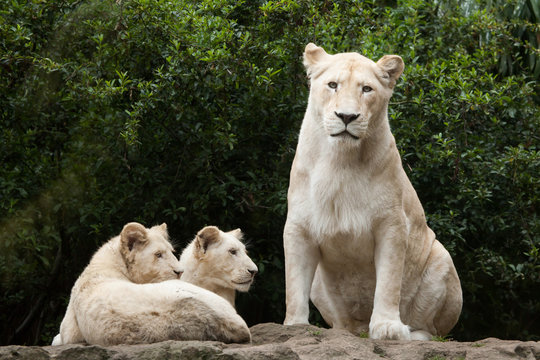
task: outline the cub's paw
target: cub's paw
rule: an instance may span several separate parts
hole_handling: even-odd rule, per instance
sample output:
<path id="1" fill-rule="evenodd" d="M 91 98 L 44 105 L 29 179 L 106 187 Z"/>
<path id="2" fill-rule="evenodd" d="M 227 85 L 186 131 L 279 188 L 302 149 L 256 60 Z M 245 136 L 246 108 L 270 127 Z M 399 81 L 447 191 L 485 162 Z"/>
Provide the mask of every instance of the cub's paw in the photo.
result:
<path id="1" fill-rule="evenodd" d="M 411 333 L 409 327 L 405 325 L 399 320 L 382 320 L 384 321 L 371 322 L 369 326 L 369 332 L 370 338 L 377 339 L 400 340 L 411 340 Z"/>
<path id="2" fill-rule="evenodd" d="M 57 334 L 54 338 L 52 344 L 50 345 L 55 346 L 61 345 L 63 344 L 62 341 L 61 334 Z"/>

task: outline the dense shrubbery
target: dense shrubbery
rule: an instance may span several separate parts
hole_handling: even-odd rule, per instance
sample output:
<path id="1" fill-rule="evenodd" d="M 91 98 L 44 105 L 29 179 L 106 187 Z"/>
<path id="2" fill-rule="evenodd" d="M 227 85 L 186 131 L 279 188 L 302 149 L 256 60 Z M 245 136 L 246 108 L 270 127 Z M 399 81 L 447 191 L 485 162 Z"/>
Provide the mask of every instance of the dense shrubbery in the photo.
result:
<path id="1" fill-rule="evenodd" d="M 407 0 L 382 2 L 318 1 L 173 1 L 122 0 L 62 1 L 14 0 L 0 4 L 0 289 L 0 321 L 2 342 L 46 344 L 57 331 L 73 283 L 99 244 L 118 233 L 124 223 L 135 220 L 147 225 L 166 222 L 180 249 L 206 223 L 229 229 L 241 226 L 250 242 L 250 252 L 260 269 L 257 282 L 250 294 L 239 297 L 239 310 L 249 323 L 284 320 L 284 292 L 282 239 L 289 171 L 307 96 L 307 84 L 300 57 L 307 42 L 312 41 L 332 52 L 356 50 L 375 60 L 388 52 L 402 55 L 407 66 L 391 103 L 390 120 L 408 173 L 424 205 L 429 222 L 443 244 L 451 251 L 463 284 L 465 304 L 461 321 L 453 332 L 454 339 L 474 339 L 487 336 L 538 340 L 540 305 L 535 294 L 539 284 L 540 221 L 537 216 L 539 180 L 538 132 L 540 115 L 538 103 L 538 44 L 534 42 L 538 29 L 538 1 L 525 1 L 514 4 L 522 20 L 497 8 L 466 11 L 445 0 L 437 3 Z"/>

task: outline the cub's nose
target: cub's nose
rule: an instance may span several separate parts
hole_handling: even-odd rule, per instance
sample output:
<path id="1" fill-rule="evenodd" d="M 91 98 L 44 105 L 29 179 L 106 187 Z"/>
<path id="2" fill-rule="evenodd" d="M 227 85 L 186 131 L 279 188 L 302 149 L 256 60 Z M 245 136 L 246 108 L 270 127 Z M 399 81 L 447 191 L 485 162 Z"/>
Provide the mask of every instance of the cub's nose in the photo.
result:
<path id="1" fill-rule="evenodd" d="M 339 113 L 335 112 L 335 115 L 342 120 L 342 122 L 346 125 L 355 120 L 359 117 L 359 114 L 349 114 Z"/>
<path id="2" fill-rule="evenodd" d="M 177 276 L 179 279 L 183 273 L 183 271 L 177 270 L 173 270 L 173 271 Z"/>
<path id="3" fill-rule="evenodd" d="M 258 273 L 258 269 L 248 269 L 248 272 L 253 276 L 254 276 Z"/>

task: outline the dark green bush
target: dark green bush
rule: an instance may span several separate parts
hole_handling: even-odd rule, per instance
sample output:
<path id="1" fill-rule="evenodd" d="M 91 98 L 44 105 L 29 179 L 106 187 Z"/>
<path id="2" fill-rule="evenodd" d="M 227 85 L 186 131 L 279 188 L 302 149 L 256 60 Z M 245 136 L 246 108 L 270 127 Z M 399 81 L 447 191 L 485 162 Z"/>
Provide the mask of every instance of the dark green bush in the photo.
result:
<path id="1" fill-rule="evenodd" d="M 99 245 L 119 232 L 124 223 L 137 220 L 148 226 L 165 221 L 180 250 L 203 225 L 214 224 L 226 229 L 242 227 L 250 244 L 250 253 L 261 271 L 251 292 L 238 298 L 239 311 L 250 324 L 284 320 L 284 285 L 282 239 L 289 171 L 309 90 L 300 58 L 306 43 L 312 41 L 332 52 L 358 51 L 375 60 L 387 53 L 401 54 L 407 66 L 390 105 L 390 120 L 407 171 L 425 207 L 429 223 L 452 254 L 462 281 L 465 303 L 461 320 L 451 336 L 470 340 L 489 336 L 538 340 L 540 306 L 536 298 L 540 269 L 538 258 L 540 223 L 537 215 L 539 179 L 538 133 L 540 114 L 537 95 L 538 44 L 533 41 L 536 1 L 519 2 L 521 18 L 508 15 L 507 7 L 460 6 L 450 1 L 434 3 L 410 0 L 381 2 L 323 1 L 187 1 L 105 0 L 48 2 L 36 0 L 13 0 L 0 4 L 0 292 L 1 337 L 4 343 L 47 344 L 56 333 L 67 303 L 71 286 Z"/>

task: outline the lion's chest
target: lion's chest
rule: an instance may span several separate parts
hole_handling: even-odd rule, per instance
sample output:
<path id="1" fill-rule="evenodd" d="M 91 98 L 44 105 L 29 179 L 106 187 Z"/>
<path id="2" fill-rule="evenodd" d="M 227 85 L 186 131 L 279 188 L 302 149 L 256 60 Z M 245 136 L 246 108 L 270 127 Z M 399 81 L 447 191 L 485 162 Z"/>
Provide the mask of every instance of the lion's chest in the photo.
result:
<path id="1" fill-rule="evenodd" d="M 370 180 L 369 176 L 358 169 L 340 169 L 328 164 L 320 164 L 313 168 L 307 190 L 305 195 L 308 199 L 305 210 L 306 219 L 312 233 L 322 241 L 338 234 L 344 234 L 359 238 L 370 237 L 373 221 L 377 212 L 378 203 L 381 199 L 381 189 L 379 185 Z"/>

